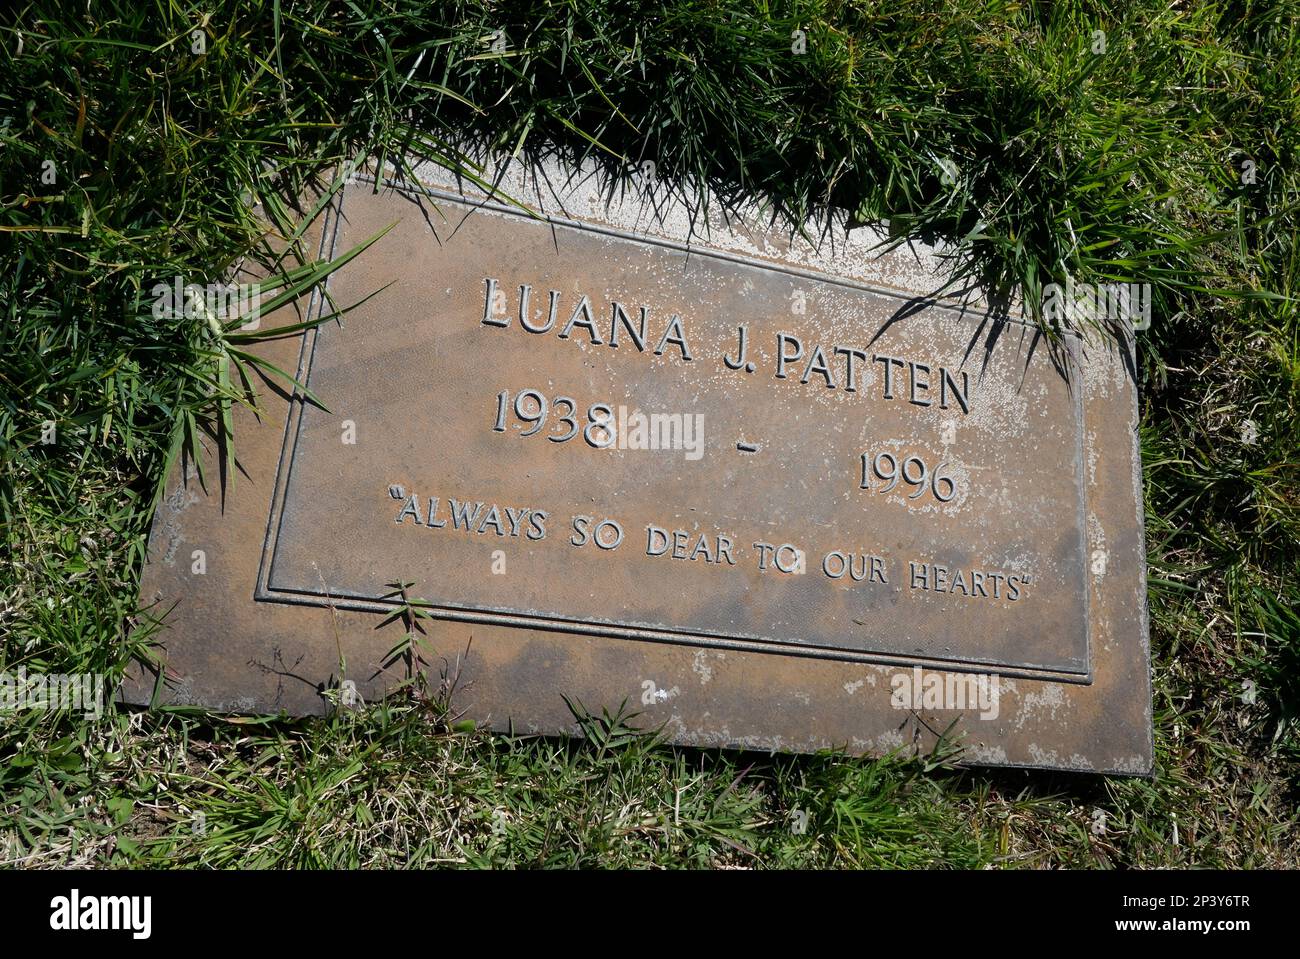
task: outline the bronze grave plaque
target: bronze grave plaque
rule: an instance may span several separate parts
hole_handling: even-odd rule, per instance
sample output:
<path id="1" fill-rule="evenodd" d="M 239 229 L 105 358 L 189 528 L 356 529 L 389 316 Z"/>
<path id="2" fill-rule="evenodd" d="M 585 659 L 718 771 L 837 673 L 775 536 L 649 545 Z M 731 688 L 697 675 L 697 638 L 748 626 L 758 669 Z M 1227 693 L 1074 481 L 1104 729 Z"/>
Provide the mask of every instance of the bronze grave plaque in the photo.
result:
<path id="1" fill-rule="evenodd" d="M 585 178 L 514 170 L 505 182 L 511 199 L 484 196 L 433 172 L 416 191 L 361 177 L 347 183 L 319 233 L 322 250 L 341 252 L 392 225 L 377 244 L 329 278 L 335 303 L 364 305 L 303 335 L 264 344 L 268 357 L 305 383 L 320 404 L 263 390 L 263 416 L 236 422 L 240 472 L 224 495 L 177 471 L 155 521 L 141 602 L 170 611 L 159 634 L 163 700 L 241 711 L 322 712 L 340 680 L 369 701 L 402 678 L 382 661 L 393 642 L 394 583 L 428 605 L 428 645 L 458 670 L 457 710 L 494 728 L 563 733 L 574 727 L 563 696 L 591 707 L 631 703 L 676 742 L 788 750 L 929 748 L 941 732 L 962 742 L 969 762 L 1145 773 L 1151 765 L 1151 734 L 1136 398 L 1122 344 L 1069 338 L 1053 349 L 1019 318 L 993 318 L 981 305 L 938 298 L 934 257 L 867 253 L 859 241 L 829 251 L 768 233 L 742 217 L 701 229 L 670 203 L 610 198 Z M 127 699 L 148 700 L 155 678 L 142 674 L 125 687 Z"/>

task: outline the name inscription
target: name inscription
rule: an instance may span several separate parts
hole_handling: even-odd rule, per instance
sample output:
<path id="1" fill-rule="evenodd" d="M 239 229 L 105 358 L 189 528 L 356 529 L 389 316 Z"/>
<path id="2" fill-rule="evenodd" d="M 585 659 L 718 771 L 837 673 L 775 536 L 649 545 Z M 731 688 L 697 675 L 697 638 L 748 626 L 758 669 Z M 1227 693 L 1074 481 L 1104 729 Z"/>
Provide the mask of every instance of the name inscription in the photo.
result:
<path id="1" fill-rule="evenodd" d="M 942 366 L 838 344 L 806 343 L 797 335 L 779 330 L 775 335 L 773 378 L 786 379 L 796 376 L 801 386 L 814 382 L 827 389 L 858 393 L 866 363 L 879 364 L 879 399 L 888 400 L 903 398 L 915 406 L 928 407 L 937 402 L 941 409 L 948 409 L 950 401 L 969 414 L 969 373 L 963 370 L 954 372 Z M 634 324 L 628 309 L 617 301 L 610 301 L 607 339 L 602 339 L 589 295 L 581 295 L 566 322 L 559 328 L 558 337 L 566 340 L 585 330 L 584 342 L 618 349 L 621 341 L 638 352 L 646 351 L 650 306 L 642 305 L 631 312 L 638 317 Z M 517 304 L 518 328 L 532 334 L 546 334 L 555 330 L 560 308 L 561 290 L 548 291 L 549 309 L 534 312 L 531 308 L 533 284 L 521 283 L 518 287 Z M 512 326 L 511 308 L 497 277 L 487 277 L 482 325 L 503 328 Z M 674 312 L 664 324 L 652 353 L 661 357 L 669 347 L 678 351 L 681 360 L 688 363 L 695 359 L 689 349 L 683 319 Z M 749 327 L 743 323 L 737 326 L 735 356 L 723 356 L 727 370 L 753 374 L 759 369 L 749 357 Z"/>

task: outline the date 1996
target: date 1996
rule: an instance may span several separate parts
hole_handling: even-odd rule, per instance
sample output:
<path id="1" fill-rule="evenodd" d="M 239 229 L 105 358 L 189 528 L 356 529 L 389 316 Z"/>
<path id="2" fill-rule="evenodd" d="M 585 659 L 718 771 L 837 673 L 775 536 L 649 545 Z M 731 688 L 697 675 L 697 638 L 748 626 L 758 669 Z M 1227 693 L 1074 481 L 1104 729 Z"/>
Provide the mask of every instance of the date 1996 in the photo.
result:
<path id="1" fill-rule="evenodd" d="M 887 493 L 894 489 L 901 479 L 906 484 L 915 488 L 915 492 L 909 493 L 907 499 L 917 499 L 929 491 L 937 502 L 946 503 L 953 499 L 957 491 L 956 481 L 943 472 L 945 464 L 941 464 L 932 471 L 920 456 L 910 455 L 902 460 L 901 467 L 897 457 L 892 453 L 886 451 L 877 453 L 873 459 L 868 452 L 861 455 L 861 480 L 859 489 L 872 489 L 870 473 L 885 484 L 877 488 L 878 492 Z"/>

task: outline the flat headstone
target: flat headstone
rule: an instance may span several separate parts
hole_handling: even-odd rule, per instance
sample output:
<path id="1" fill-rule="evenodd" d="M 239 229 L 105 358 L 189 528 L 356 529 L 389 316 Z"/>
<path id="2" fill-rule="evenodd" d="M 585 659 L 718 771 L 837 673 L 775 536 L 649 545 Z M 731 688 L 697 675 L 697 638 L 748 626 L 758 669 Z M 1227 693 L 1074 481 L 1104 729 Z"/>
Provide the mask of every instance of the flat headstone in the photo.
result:
<path id="1" fill-rule="evenodd" d="M 941 733 L 961 743 L 968 762 L 1145 774 L 1152 756 L 1136 394 L 1124 343 L 1071 336 L 1051 345 L 1016 314 L 993 314 L 978 297 L 942 297 L 943 267 L 933 251 L 908 247 L 880 254 L 869 231 L 832 229 L 818 245 L 765 228 L 757 215 L 700 208 L 653 192 L 610 195 L 595 175 L 513 166 L 492 198 L 433 169 L 414 190 L 358 176 L 345 186 L 318 234 L 323 251 L 339 253 L 394 225 L 377 244 L 329 278 L 335 304 L 365 303 L 336 322 L 258 347 L 310 389 L 319 404 L 264 388 L 261 417 L 236 416 L 237 463 L 222 486 L 178 465 L 155 520 L 141 601 L 166 617 L 158 637 L 168 670 L 128 681 L 125 696 L 239 711 L 324 712 L 345 691 L 369 702 L 405 678 L 385 657 L 405 629 L 392 618 L 396 582 L 428 612 L 426 645 L 455 680 L 453 709 L 492 728 L 545 733 L 574 731 L 568 701 L 613 708 L 626 701 L 675 742 L 781 751 L 929 749 Z"/>

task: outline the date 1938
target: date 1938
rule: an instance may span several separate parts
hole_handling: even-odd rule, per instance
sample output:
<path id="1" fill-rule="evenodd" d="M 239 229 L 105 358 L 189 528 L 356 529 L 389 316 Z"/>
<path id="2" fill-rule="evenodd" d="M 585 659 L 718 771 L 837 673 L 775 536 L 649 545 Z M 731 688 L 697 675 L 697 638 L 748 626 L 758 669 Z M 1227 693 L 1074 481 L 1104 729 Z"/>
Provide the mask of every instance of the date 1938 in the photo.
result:
<path id="1" fill-rule="evenodd" d="M 518 392 L 512 405 L 509 399 L 509 391 L 503 390 L 497 395 L 497 407 L 493 431 L 506 432 L 508 414 L 512 409 L 515 419 L 532 427 L 519 433 L 521 437 L 535 436 L 545 428 L 549 410 L 557 413 L 555 422 L 568 428 L 560 433 L 548 433 L 546 438 L 555 443 L 567 442 L 581 433 L 585 442 L 594 448 L 603 449 L 611 446 L 615 438 L 613 428 L 613 410 L 607 403 L 592 403 L 587 412 L 585 425 L 581 427 L 575 415 L 577 403 L 567 396 L 556 396 L 550 401 L 540 392 L 534 389 L 526 389 Z"/>

